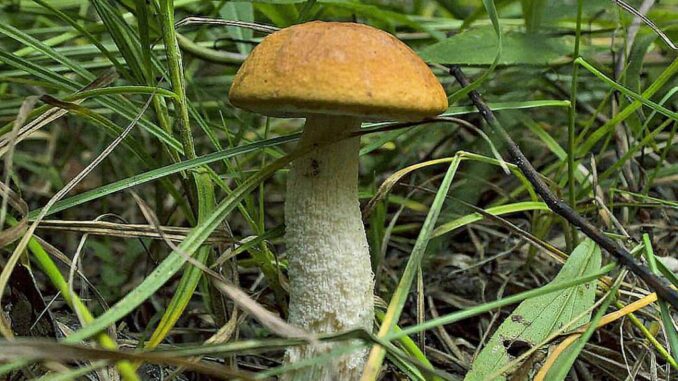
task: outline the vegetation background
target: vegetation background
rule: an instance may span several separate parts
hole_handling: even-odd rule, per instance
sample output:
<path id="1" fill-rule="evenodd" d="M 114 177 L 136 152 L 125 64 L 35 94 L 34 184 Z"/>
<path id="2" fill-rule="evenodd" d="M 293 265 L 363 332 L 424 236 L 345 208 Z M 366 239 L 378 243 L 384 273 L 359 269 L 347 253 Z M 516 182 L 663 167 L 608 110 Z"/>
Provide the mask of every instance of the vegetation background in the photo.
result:
<path id="1" fill-rule="evenodd" d="M 412 0 L 408 1 L 284 0 L 229 1 L 183 0 L 5 0 L 0 3 L 0 153 L 2 160 L 0 227 L 1 378 L 26 379 L 265 379 L 287 371 L 281 362 L 284 347 L 301 343 L 285 326 L 286 291 L 283 207 L 286 168 L 303 120 L 265 118 L 233 108 L 226 97 L 233 75 L 252 48 L 272 30 L 315 19 L 363 22 L 395 34 L 431 64 L 451 99 L 443 119 L 406 128 L 390 124 L 365 124 L 361 152 L 361 197 L 377 282 L 378 309 L 375 334 L 349 333 L 374 346 L 365 379 L 676 380 L 678 340 L 670 308 L 566 221 L 550 211 L 515 166 L 503 162 L 505 146 L 484 123 L 445 65 L 459 64 L 554 192 L 673 283 L 678 233 L 677 73 L 678 1 L 540 0 Z"/>

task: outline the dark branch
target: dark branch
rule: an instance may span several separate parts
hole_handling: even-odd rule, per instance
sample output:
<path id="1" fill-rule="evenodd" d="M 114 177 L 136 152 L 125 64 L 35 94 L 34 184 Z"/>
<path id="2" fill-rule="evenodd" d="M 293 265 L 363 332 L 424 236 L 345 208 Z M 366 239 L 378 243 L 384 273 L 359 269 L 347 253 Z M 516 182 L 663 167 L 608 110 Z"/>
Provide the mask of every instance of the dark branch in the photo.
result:
<path id="1" fill-rule="evenodd" d="M 468 95 L 483 118 L 491 127 L 494 133 L 498 135 L 506 144 L 511 160 L 522 172 L 551 210 L 564 218 L 579 229 L 587 236 L 610 254 L 620 263 L 643 280 L 658 296 L 671 304 L 674 308 L 678 309 L 678 292 L 672 289 L 668 283 L 654 274 L 645 266 L 636 261 L 628 250 L 605 235 L 591 223 L 580 215 L 565 202 L 557 197 L 543 181 L 538 173 L 531 164 L 514 141 L 497 120 L 490 109 L 477 91 L 471 91 Z M 469 81 L 458 66 L 450 65 L 449 70 L 463 88 L 470 85 Z"/>

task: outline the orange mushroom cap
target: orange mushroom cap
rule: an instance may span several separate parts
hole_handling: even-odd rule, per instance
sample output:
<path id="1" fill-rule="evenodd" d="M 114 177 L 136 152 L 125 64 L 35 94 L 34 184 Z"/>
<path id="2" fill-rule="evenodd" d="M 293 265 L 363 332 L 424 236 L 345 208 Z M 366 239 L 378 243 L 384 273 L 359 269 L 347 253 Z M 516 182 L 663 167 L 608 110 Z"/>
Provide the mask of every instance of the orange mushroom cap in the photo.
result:
<path id="1" fill-rule="evenodd" d="M 235 76 L 229 95 L 232 104 L 243 109 L 274 117 L 306 117 L 310 114 L 323 114 L 352 116 L 369 120 L 394 120 L 409 121 L 437 115 L 448 109 L 447 97 L 442 87 L 428 66 L 406 45 L 390 34 L 366 25 L 351 23 L 315 21 L 286 28 L 269 35 L 252 51 Z"/>

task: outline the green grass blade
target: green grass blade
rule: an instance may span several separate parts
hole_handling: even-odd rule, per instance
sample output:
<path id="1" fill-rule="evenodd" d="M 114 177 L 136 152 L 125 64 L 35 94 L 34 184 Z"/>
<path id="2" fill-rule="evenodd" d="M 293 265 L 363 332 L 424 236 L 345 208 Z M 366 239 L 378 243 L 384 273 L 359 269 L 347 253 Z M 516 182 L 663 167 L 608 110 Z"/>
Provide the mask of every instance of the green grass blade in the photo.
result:
<path id="1" fill-rule="evenodd" d="M 673 359 L 678 361 L 678 333 L 675 327 L 672 314 L 666 301 L 659 299 L 658 303 L 660 307 L 660 315 L 662 321 Z M 659 274 L 660 272 L 657 265 L 657 261 L 654 254 L 654 251 L 650 237 L 647 233 L 644 233 L 642 238 L 645 248 L 645 255 L 648 261 L 648 265 L 655 274 Z"/>
<path id="2" fill-rule="evenodd" d="M 77 294 L 71 294 L 69 285 L 52 259 L 36 238 L 31 238 L 28 243 L 27 247 L 43 273 L 49 278 L 53 286 L 57 288 L 68 305 L 79 317 L 80 315 L 86 324 L 95 319 L 93 315 L 82 301 Z M 131 364 L 127 361 L 122 361 L 117 364 L 119 372 L 124 376 L 125 380 L 139 380 Z M 117 343 L 105 332 L 101 332 L 95 336 L 100 346 L 107 349 L 117 349 Z M 9 220 L 12 224 L 17 222 L 10 215 Z M 8 364 L 11 365 L 17 365 L 21 366 L 21 364 Z"/>
<path id="3" fill-rule="evenodd" d="M 550 210 L 546 204 L 542 202 L 531 201 L 529 202 L 520 202 L 487 208 L 485 212 L 492 215 L 501 215 L 519 212 L 540 210 L 544 211 L 548 211 Z M 445 223 L 437 227 L 432 233 L 432 239 L 441 236 L 466 225 L 482 220 L 484 217 L 478 213 L 472 213 Z"/>
<path id="4" fill-rule="evenodd" d="M 605 76 L 592 66 L 582 59 L 578 57 L 577 61 L 581 64 L 583 63 L 595 72 L 600 73 L 599 79 L 603 79 L 607 84 L 614 88 L 620 87 L 624 89 L 626 96 L 628 92 L 635 95 L 634 102 L 627 106 L 602 126 L 595 131 L 584 141 L 579 143 L 578 155 L 581 156 L 590 152 L 597 142 L 608 136 L 613 129 L 637 110 L 643 103 L 641 99 L 646 100 L 650 98 L 678 73 L 678 59 L 675 59 L 643 93 L 639 95 L 628 90 L 619 85 Z M 650 107 L 656 111 L 660 108 Z M 667 110 L 662 107 L 661 109 Z"/>
<path id="5" fill-rule="evenodd" d="M 452 313 L 438 318 L 432 319 L 420 324 L 409 327 L 403 328 L 400 333 L 392 333 L 383 338 L 386 340 L 395 340 L 401 337 L 411 335 L 438 327 L 447 325 L 472 317 L 537 296 L 545 295 L 595 280 L 613 270 L 617 266 L 614 264 L 608 264 L 595 273 L 575 279 L 548 285 L 527 291 L 491 302 L 474 307 Z"/>
<path id="6" fill-rule="evenodd" d="M 621 283 L 621 277 L 611 288 L 609 292 L 607 293 L 603 302 L 594 316 L 591 320 L 586 330 L 571 347 L 566 350 L 557 360 L 552 370 L 548 372 L 547 379 L 557 381 L 565 380 L 576 359 L 584 348 L 585 344 L 589 341 L 592 335 L 596 329 L 600 320 L 607 310 L 611 302 L 616 299 L 616 295 Z"/>
<path id="7" fill-rule="evenodd" d="M 98 199 L 110 194 L 174 174 L 188 170 L 197 168 L 204 165 L 255 151 L 263 148 L 275 146 L 297 140 L 300 134 L 293 134 L 286 136 L 267 140 L 229 149 L 199 157 L 195 159 L 184 161 L 159 168 L 128 178 L 114 182 L 92 190 L 84 192 L 78 195 L 66 198 L 58 202 L 48 211 L 46 215 L 50 215 L 82 204 L 86 202 Z M 42 211 L 39 209 L 29 212 L 29 219 L 34 217 Z"/>
<path id="8" fill-rule="evenodd" d="M 429 241 L 432 237 L 432 233 L 437 220 L 458 167 L 461 161 L 460 157 L 456 156 L 454 160 L 452 161 L 435 197 L 429 212 L 422 227 L 405 269 L 398 285 L 393 294 L 379 331 L 378 337 L 384 337 L 389 334 L 397 323 L 403 308 L 417 270 L 420 265 L 426 250 Z M 363 375 L 363 380 L 367 380 L 376 379 L 385 355 L 385 349 L 379 346 L 374 346 L 369 355 Z"/>
<path id="9" fill-rule="evenodd" d="M 143 282 L 131 291 L 122 299 L 89 325 L 75 332 L 66 339 L 67 342 L 78 342 L 94 335 L 131 312 L 152 295 L 166 282 L 181 269 L 186 260 L 180 253 L 186 253 L 190 255 L 196 252 L 209 236 L 252 190 L 262 181 L 266 179 L 298 157 L 302 155 L 307 151 L 301 150 L 294 152 L 275 161 L 243 182 L 228 198 L 219 203 L 211 214 L 205 218 L 203 222 L 194 228 L 178 248 L 180 252 L 174 251 L 164 260 L 145 278 Z"/>
<path id="10" fill-rule="evenodd" d="M 611 87 L 638 102 L 674 120 L 678 121 L 678 113 L 670 110 L 650 100 L 642 94 L 638 94 L 628 89 L 606 76 L 592 65 L 580 57 L 574 61 L 579 64 Z"/>
<path id="11" fill-rule="evenodd" d="M 7 24 L 0 23 L 0 33 L 1 33 L 29 47 L 31 47 L 43 53 L 57 62 L 67 67 L 88 81 L 92 81 L 95 77 L 94 75 L 84 68 L 78 63 L 64 56 L 49 46 L 44 44 L 31 36 Z"/>

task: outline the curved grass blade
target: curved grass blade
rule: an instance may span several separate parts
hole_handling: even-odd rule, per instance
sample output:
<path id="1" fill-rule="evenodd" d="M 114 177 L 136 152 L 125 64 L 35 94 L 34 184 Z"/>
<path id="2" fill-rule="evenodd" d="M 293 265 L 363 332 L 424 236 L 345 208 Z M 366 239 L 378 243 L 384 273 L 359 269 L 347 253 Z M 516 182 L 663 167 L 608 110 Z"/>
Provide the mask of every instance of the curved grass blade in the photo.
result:
<path id="1" fill-rule="evenodd" d="M 378 337 L 382 338 L 389 334 L 395 327 L 405 304 L 406 299 L 417 271 L 420 265 L 435 225 L 458 167 L 461 161 L 460 156 L 455 156 L 451 163 L 435 197 L 429 212 L 423 225 L 397 288 L 395 289 L 379 331 Z M 384 357 L 386 353 L 384 348 L 379 346 L 373 346 L 367 361 L 364 372 L 362 376 L 362 380 L 371 380 L 376 379 L 380 370 Z"/>
<path id="2" fill-rule="evenodd" d="M 493 215 L 501 215 L 519 212 L 539 210 L 548 211 L 550 210 L 544 202 L 531 201 L 529 202 L 521 202 L 509 204 L 488 208 L 484 211 L 487 213 Z M 438 237 L 448 233 L 459 228 L 475 222 L 480 221 L 484 218 L 480 213 L 472 213 L 440 225 L 432 232 L 432 238 Z"/>

